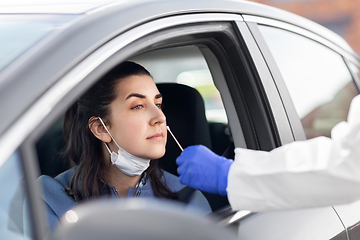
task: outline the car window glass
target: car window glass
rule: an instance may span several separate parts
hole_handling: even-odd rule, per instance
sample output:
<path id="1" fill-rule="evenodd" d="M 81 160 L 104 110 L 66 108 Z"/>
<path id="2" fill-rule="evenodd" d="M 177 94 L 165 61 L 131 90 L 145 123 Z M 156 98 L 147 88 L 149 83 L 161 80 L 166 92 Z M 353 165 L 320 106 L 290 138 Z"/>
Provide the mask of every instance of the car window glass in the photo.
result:
<path id="1" fill-rule="evenodd" d="M 25 187 L 24 182 L 24 176 L 22 171 L 20 155 L 18 152 L 15 152 L 6 162 L 1 165 L 0 170 L 0 189 L 1 193 L 0 204 L 0 233 L 1 239 L 31 239 L 25 236 L 24 237 L 23 222 L 28 222 L 25 216 L 29 216 L 29 214 L 24 214 Z"/>
<path id="2" fill-rule="evenodd" d="M 352 77 L 341 56 L 323 45 L 304 37 L 294 33 L 280 29 L 264 26 L 258 26 L 277 64 L 294 103 L 297 112 L 302 122 L 307 139 L 322 135 L 325 136 L 330 136 L 331 128 L 337 123 L 346 119 L 351 99 L 357 94 L 357 90 L 353 81 Z"/>
<path id="3" fill-rule="evenodd" d="M 55 17 L 49 16 L 30 16 L 8 15 L 0 15 L 0 70 L 2 69 L 12 61 L 28 49 L 37 42 L 43 38 L 62 24 L 74 18 L 75 17 L 63 16 L 59 16 Z"/>

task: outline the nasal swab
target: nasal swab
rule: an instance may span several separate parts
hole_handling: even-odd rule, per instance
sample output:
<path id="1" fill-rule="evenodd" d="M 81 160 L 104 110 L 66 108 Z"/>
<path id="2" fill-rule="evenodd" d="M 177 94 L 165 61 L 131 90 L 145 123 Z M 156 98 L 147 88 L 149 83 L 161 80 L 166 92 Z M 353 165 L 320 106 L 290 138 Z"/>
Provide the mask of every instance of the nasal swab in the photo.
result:
<path id="1" fill-rule="evenodd" d="M 166 126 L 167 129 L 177 144 L 181 150 L 182 152 L 183 150 L 183 148 L 182 147 L 172 132 L 173 131 L 171 131 L 169 126 Z"/>

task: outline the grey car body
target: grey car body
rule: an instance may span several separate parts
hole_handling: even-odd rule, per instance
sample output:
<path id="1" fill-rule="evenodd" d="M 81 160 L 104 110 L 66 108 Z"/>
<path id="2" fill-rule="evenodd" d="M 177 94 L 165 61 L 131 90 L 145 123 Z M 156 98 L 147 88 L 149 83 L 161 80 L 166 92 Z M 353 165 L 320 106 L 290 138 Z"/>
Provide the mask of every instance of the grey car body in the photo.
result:
<path id="1" fill-rule="evenodd" d="M 0 190 L 9 192 L 9 197 L 1 201 L 4 226 L 11 220 L 9 210 L 18 196 L 17 185 L 23 182 L 21 200 L 26 195 L 29 201 L 29 220 L 32 224 L 32 239 L 40 239 L 45 236 L 46 224 L 42 203 L 39 199 L 41 188 L 35 180 L 41 173 L 36 144 L 74 101 L 105 73 L 117 64 L 128 59 L 133 59 L 156 71 L 158 62 L 162 73 L 170 69 L 161 65 L 161 58 L 176 61 L 179 56 L 188 57 L 185 62 L 177 65 L 195 71 L 186 64 L 195 49 L 205 60 L 213 82 L 220 94 L 234 146 L 254 149 L 269 150 L 293 141 L 306 139 L 307 134 L 301 121 L 310 111 L 300 109 L 298 104 L 311 97 L 313 88 L 318 92 L 325 86 L 337 85 L 326 79 L 339 73 L 344 82 L 339 85 L 339 90 L 349 80 L 356 92 L 358 87 L 359 58 L 342 38 L 321 26 L 303 18 L 278 9 L 246 1 L 107 1 L 51 2 L 44 4 L 31 4 L 23 5 L 9 4 L 0 8 L 0 20 L 8 24 L 18 21 L 24 23 L 25 28 L 19 30 L 19 38 L 29 38 L 29 46 L 4 38 L 0 39 L 4 56 L 1 63 L 0 82 L 0 111 L 2 115 L 0 129 Z M 360 202 L 348 205 L 291 211 L 265 213 L 233 212 L 228 208 L 217 213 L 223 218 L 218 223 L 227 225 L 234 229 L 240 239 L 332 239 L 355 239 L 360 216 L 356 213 L 360 207 Z M 311 71 L 301 67 L 297 61 L 302 59 L 277 56 L 278 49 L 286 46 L 276 45 L 276 35 L 278 31 L 285 38 L 289 37 L 290 49 L 301 48 L 302 41 L 315 49 L 319 48 L 325 55 L 315 54 L 316 63 L 324 62 L 324 66 L 312 70 L 321 72 L 324 68 L 328 76 L 319 77 L 319 90 L 313 80 L 309 83 L 301 83 L 306 88 L 300 97 L 293 94 L 300 87 L 287 82 L 288 75 L 295 82 L 305 81 L 308 77 L 295 78 Z M 21 227 L 9 227 L 2 230 L 4 234 L 22 234 Z M 285 64 L 292 62 L 299 67 L 298 72 Z M 11 185 L 7 184 L 8 174 L 15 178 Z M 24 30 L 27 26 L 36 30 L 28 33 Z M 158 82 L 167 81 L 165 77 L 158 76 Z M 311 55 L 315 50 L 310 50 L 309 62 L 315 58 Z M 329 65 L 328 60 L 334 58 L 333 65 Z M 177 69 L 175 76 L 184 71 Z M 24 51 L 16 52 L 21 45 Z M 319 99 L 319 106 L 326 101 Z M 330 121 L 341 121 L 335 117 Z M 338 90 L 329 88 L 330 93 Z"/>

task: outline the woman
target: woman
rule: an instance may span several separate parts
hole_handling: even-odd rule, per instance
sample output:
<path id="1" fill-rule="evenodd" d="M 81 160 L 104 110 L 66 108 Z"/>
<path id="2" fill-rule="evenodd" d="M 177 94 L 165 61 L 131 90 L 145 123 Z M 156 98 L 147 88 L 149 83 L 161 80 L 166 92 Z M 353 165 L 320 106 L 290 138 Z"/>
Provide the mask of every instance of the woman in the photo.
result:
<path id="1" fill-rule="evenodd" d="M 44 189 L 44 201 L 46 202 L 50 228 L 52 231 L 64 213 L 78 204 L 90 199 L 94 199 L 102 197 L 119 198 L 142 197 L 152 198 L 177 199 L 177 191 L 181 190 L 184 186 L 179 183 L 177 177 L 161 170 L 158 165 L 156 160 L 164 155 L 167 138 L 166 119 L 161 109 L 162 97 L 148 71 L 138 64 L 131 62 L 124 62 L 112 70 L 107 74 L 80 98 L 65 114 L 63 129 L 67 144 L 65 152 L 75 167 L 59 175 L 54 179 L 48 176 L 39 177 Z M 195 192 L 188 205 L 199 207 L 209 213 L 211 210 L 204 196 L 199 192 Z"/>

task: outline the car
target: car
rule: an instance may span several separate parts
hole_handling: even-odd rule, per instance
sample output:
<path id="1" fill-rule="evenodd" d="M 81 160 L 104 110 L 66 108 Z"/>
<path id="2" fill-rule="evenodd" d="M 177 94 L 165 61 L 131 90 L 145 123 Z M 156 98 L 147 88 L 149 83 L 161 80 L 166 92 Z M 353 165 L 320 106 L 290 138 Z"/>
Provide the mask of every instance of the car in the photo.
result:
<path id="1" fill-rule="evenodd" d="M 263 150 L 267 151 L 288 143 L 320 136 L 330 136 L 330 130 L 337 123 L 346 119 L 351 99 L 359 93 L 359 76 L 360 58 L 342 38 L 329 30 L 309 20 L 282 10 L 249 1 L 223 0 L 148 0 L 138 1 L 95 0 L 51 1 L 42 2 L 35 1 L 0 3 L 0 109 L 1 115 L 0 134 L 0 235 L 2 239 L 44 239 L 47 235 L 47 224 L 40 185 L 36 180 L 42 173 L 53 177 L 70 167 L 60 153 L 64 143 L 61 124 L 64 113 L 78 98 L 102 76 L 116 65 L 127 60 L 135 61 L 149 70 L 164 97 L 164 109 L 169 125 L 183 147 L 195 144 L 203 144 L 218 153 L 232 159 L 234 147 Z M 226 197 L 203 193 L 214 211 L 206 220 L 193 213 L 184 214 L 175 203 L 161 207 L 141 202 L 110 205 L 100 202 L 82 206 L 72 212 L 59 228 L 59 239 L 84 238 L 97 239 L 99 235 L 88 234 L 101 231 L 103 239 L 113 239 L 126 230 L 126 223 L 119 216 L 132 209 L 131 216 L 139 216 L 127 220 L 138 227 L 136 231 L 150 238 L 178 239 L 189 238 L 202 239 L 209 232 L 214 239 L 222 238 L 213 231 L 222 231 L 224 239 L 232 239 L 226 234 L 230 232 L 240 239 L 358 239 L 360 235 L 359 220 L 360 202 L 338 206 L 307 209 L 255 213 L 246 210 L 232 211 Z M 181 153 L 175 142 L 169 138 L 165 160 L 159 159 L 164 170 L 177 174 L 175 159 Z M 24 235 L 23 218 L 31 223 L 31 235 Z M 200 99 L 190 97 L 189 92 L 179 90 L 184 86 L 200 94 Z M 153 221 L 158 224 L 136 224 L 142 217 L 148 222 Z M 189 231 L 176 231 L 177 227 L 187 225 Z M 157 218 L 146 209 L 155 209 Z M 99 215 L 99 209 L 109 217 Z M 192 114 L 186 108 L 195 108 Z M 106 226 L 116 226 L 109 230 Z"/>

